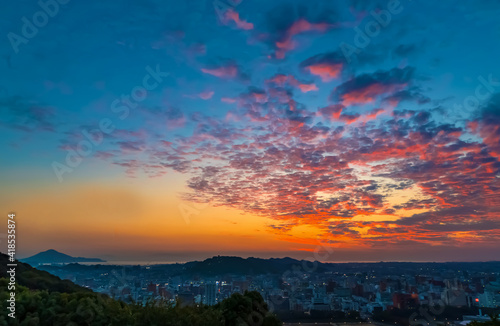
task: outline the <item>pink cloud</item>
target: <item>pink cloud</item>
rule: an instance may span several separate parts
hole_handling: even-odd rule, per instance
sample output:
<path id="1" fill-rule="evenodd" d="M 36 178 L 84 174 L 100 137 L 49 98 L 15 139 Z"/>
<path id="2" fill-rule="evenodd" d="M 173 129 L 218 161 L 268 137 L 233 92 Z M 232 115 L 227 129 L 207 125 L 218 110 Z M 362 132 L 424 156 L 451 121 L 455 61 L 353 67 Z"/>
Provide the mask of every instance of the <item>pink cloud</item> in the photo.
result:
<path id="1" fill-rule="evenodd" d="M 284 59 L 286 52 L 291 50 L 296 47 L 296 43 L 293 39 L 294 36 L 300 33 L 312 31 L 321 32 L 325 32 L 332 25 L 325 23 L 311 23 L 304 19 L 299 19 L 290 26 L 285 33 L 284 37 L 279 41 L 275 44 L 278 49 L 276 52 L 276 59 Z"/>
<path id="2" fill-rule="evenodd" d="M 358 114 L 341 114 L 339 117 L 339 119 L 347 124 L 351 124 L 357 121 L 360 117 L 360 115 Z"/>
<path id="3" fill-rule="evenodd" d="M 274 83 L 279 86 L 283 86 L 288 80 L 289 77 L 286 75 L 282 74 L 278 74 L 267 81 L 273 83 Z"/>
<path id="4" fill-rule="evenodd" d="M 233 78 L 237 76 L 238 72 L 238 68 L 234 65 L 229 65 L 227 66 L 222 66 L 215 68 L 210 69 L 208 68 L 203 68 L 200 70 L 204 73 L 212 75 L 221 78 Z"/>
<path id="5" fill-rule="evenodd" d="M 176 129 L 184 127 L 186 122 L 186 118 L 184 116 L 182 117 L 178 118 L 180 119 L 167 120 L 166 125 L 168 129 L 173 130 L 171 129 Z"/>
<path id="6" fill-rule="evenodd" d="M 228 9 L 225 14 L 226 21 L 233 21 L 239 29 L 248 30 L 250 30 L 254 28 L 253 24 L 243 20 L 239 18 L 239 13 L 235 11 L 232 9 Z"/>
<path id="7" fill-rule="evenodd" d="M 235 103 L 236 101 L 236 99 L 227 97 L 222 97 L 221 100 L 222 102 L 227 103 Z"/>
<path id="8" fill-rule="evenodd" d="M 338 77 L 342 69 L 342 64 L 338 63 L 339 64 L 333 64 L 321 63 L 323 64 L 319 64 L 308 66 L 309 71 L 311 74 L 319 76 L 323 82 L 328 82 Z"/>
<path id="9" fill-rule="evenodd" d="M 302 92 L 307 93 L 307 92 L 314 91 L 318 90 L 317 86 L 314 84 L 299 84 L 298 86 L 301 90 Z"/>
<path id="10" fill-rule="evenodd" d="M 273 83 L 279 86 L 283 86 L 287 83 L 291 85 L 292 86 L 299 88 L 303 93 L 305 93 L 318 90 L 317 86 L 313 83 L 310 84 L 306 83 L 302 83 L 298 81 L 295 77 L 291 75 L 278 74 L 266 81 L 269 83 Z"/>
<path id="11" fill-rule="evenodd" d="M 337 104 L 336 105 L 332 105 L 322 108 L 318 109 L 318 114 L 329 119 L 333 121 L 335 120 L 339 120 L 341 114 L 343 109 L 344 109 L 344 106 Z"/>
<path id="12" fill-rule="evenodd" d="M 94 155 L 94 157 L 99 158 L 103 160 L 108 160 L 112 158 L 114 158 L 115 155 L 111 153 L 102 151 L 97 151 Z"/>
<path id="13" fill-rule="evenodd" d="M 359 89 L 351 91 L 342 95 L 342 103 L 345 105 L 365 104 L 374 102 L 377 97 L 384 94 L 398 91 L 406 87 L 406 84 L 389 84 L 375 83 L 366 87 Z"/>
<path id="14" fill-rule="evenodd" d="M 381 108 L 377 108 L 372 110 L 366 115 L 366 117 L 368 120 L 372 120 L 376 118 L 378 115 L 383 113 L 384 111 L 385 110 Z"/>
<path id="15" fill-rule="evenodd" d="M 204 99 L 202 100 L 207 100 L 212 98 L 214 94 L 214 91 L 206 91 L 204 92 L 203 92 L 199 94 L 198 93 L 199 98 Z"/>

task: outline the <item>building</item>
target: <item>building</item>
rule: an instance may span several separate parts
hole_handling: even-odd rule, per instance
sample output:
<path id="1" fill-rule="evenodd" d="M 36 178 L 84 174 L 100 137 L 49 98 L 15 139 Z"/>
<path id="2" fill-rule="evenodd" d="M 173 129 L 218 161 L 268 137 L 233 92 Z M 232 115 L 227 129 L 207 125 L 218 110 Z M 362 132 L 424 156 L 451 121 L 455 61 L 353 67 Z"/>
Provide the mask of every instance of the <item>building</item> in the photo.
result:
<path id="1" fill-rule="evenodd" d="M 403 310 L 411 309 L 415 309 L 418 307 L 419 303 L 419 299 L 418 294 L 396 293 L 394 293 L 393 298 L 393 307 L 396 308 Z"/>
<path id="2" fill-rule="evenodd" d="M 441 293 L 441 298 L 446 305 L 453 306 L 461 307 L 462 306 L 470 306 L 471 302 L 470 301 L 471 299 L 467 295 L 465 291 L 460 289 L 454 290 L 446 289 Z"/>
<path id="3" fill-rule="evenodd" d="M 489 291 L 485 291 L 484 293 L 478 295 L 477 299 L 476 300 L 476 304 L 481 307 L 491 308 L 495 308 L 499 306 L 500 304 L 495 295 L 495 293 Z"/>
<path id="4" fill-rule="evenodd" d="M 217 290 L 218 282 L 211 282 L 206 284 L 205 285 L 205 298 L 204 303 L 211 306 L 216 304 L 217 302 Z"/>
<path id="5" fill-rule="evenodd" d="M 150 285 L 149 283 L 147 287 L 147 292 L 149 292 L 153 294 L 153 295 L 157 295 L 156 294 L 157 285 L 151 282 L 150 281 Z"/>

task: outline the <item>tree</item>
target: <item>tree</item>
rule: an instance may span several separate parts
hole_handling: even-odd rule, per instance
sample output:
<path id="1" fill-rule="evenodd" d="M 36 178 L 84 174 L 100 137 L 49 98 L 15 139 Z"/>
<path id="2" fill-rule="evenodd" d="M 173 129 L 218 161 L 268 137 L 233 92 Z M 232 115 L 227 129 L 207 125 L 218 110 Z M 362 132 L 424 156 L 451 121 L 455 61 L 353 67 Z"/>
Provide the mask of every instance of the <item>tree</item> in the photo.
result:
<path id="1" fill-rule="evenodd" d="M 500 322 L 499 317 L 500 317 L 499 313 L 492 313 L 487 315 L 490 317 L 490 321 L 481 322 L 477 321 L 473 321 L 468 324 L 470 326 L 500 326 Z"/>

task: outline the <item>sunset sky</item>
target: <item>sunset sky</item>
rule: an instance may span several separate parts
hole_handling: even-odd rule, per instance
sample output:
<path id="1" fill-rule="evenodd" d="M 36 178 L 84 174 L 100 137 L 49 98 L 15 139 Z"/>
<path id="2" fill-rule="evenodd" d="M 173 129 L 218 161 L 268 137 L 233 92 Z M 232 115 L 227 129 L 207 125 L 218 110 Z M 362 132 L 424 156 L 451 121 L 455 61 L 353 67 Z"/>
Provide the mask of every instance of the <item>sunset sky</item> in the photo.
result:
<path id="1" fill-rule="evenodd" d="M 467 1 L 312 1 L 198 0 L 176 1 L 66 1 L 48 2 L 47 15 L 36 1 L 11 2 L 0 14 L 1 43 L 0 74 L 0 204 L 4 217 L 0 233 L 4 253 L 7 212 L 17 213 L 17 255 L 22 258 L 50 248 L 75 256 L 99 257 L 110 260 L 186 261 L 220 255 L 313 258 L 314 249 L 329 247 L 327 261 L 423 261 L 500 260 L 500 4 L 497 0 Z"/>

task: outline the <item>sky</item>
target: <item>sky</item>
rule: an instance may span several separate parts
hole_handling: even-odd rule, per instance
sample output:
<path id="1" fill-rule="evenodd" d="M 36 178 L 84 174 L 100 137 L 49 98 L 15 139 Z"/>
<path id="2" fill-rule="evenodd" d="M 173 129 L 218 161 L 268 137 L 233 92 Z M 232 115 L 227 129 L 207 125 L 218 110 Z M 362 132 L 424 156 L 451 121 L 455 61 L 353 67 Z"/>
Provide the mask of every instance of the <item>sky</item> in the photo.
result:
<path id="1" fill-rule="evenodd" d="M 95 1 L 45 0 L 11 2 L 0 14 L 0 150 L 0 204 L 5 220 L 9 212 L 16 212 L 17 255 L 22 258 L 51 248 L 76 256 L 99 257 L 110 260 L 186 261 L 220 255 L 305 258 L 326 261 L 454 261 L 500 260 L 500 42 L 500 3 L 495 0 L 469 1 L 313 1 L 279 0 Z M 2 223 L 0 237 L 5 251 L 6 223 Z"/>

